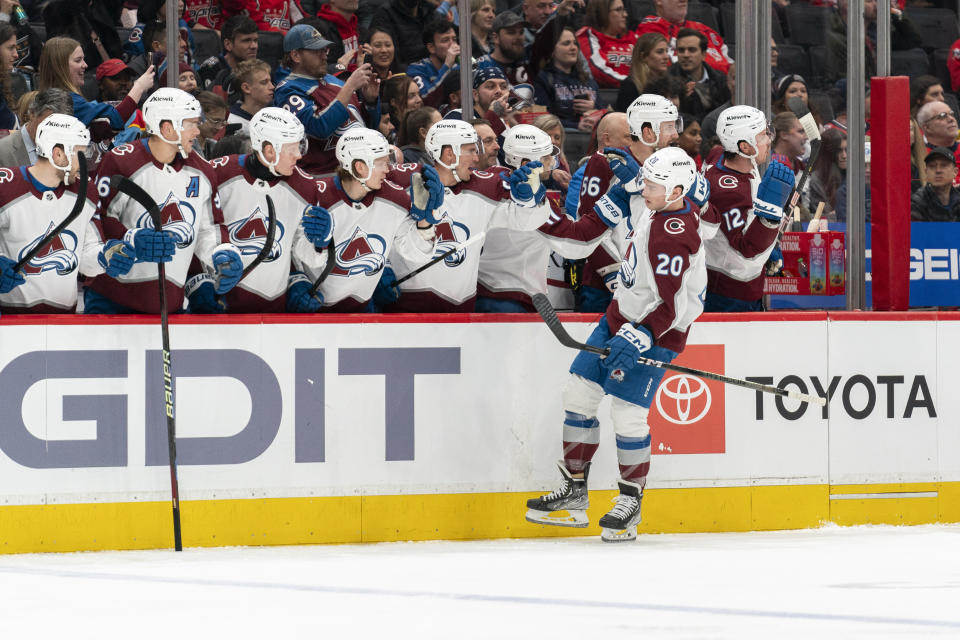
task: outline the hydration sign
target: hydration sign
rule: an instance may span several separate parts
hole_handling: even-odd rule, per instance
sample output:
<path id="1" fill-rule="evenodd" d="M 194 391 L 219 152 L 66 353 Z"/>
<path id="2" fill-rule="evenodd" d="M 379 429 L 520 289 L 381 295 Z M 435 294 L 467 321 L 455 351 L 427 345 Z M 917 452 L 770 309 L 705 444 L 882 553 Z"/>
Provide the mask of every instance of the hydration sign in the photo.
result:
<path id="1" fill-rule="evenodd" d="M 943 307 L 960 306 L 960 223 L 913 222 L 910 226 L 910 307 Z M 773 295 L 771 299 L 771 308 L 842 308 L 846 302 L 844 296 L 793 296 Z M 871 268 L 871 228 L 868 224 L 866 233 L 867 304 L 872 305 Z M 831 230 L 845 230 L 845 224 L 831 224 Z"/>

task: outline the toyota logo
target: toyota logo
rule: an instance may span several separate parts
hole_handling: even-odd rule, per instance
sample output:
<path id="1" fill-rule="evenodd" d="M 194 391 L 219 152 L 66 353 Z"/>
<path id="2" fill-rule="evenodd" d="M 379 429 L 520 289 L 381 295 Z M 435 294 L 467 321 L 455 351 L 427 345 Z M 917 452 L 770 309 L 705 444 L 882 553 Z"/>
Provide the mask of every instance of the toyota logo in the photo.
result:
<path id="1" fill-rule="evenodd" d="M 704 381 L 697 377 L 682 374 L 678 374 L 667 379 L 659 386 L 656 396 L 656 404 L 661 415 L 670 422 L 679 425 L 687 425 L 697 422 L 709 412 L 712 399 L 710 389 Z M 698 409 L 697 413 L 693 415 L 695 405 Z"/>

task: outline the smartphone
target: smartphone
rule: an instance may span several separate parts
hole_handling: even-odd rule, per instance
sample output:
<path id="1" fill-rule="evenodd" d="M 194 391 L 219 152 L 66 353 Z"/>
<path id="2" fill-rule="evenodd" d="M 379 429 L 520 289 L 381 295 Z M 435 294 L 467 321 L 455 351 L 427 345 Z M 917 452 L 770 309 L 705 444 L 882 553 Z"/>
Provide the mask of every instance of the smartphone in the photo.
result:
<path id="1" fill-rule="evenodd" d="M 578 94 L 574 96 L 574 99 L 584 100 L 588 100 L 592 98 L 591 97 L 590 94 Z"/>
<path id="2" fill-rule="evenodd" d="M 363 60 L 363 64 L 370 64 L 372 67 L 373 61 L 372 54 L 367 53 L 364 57 Z"/>

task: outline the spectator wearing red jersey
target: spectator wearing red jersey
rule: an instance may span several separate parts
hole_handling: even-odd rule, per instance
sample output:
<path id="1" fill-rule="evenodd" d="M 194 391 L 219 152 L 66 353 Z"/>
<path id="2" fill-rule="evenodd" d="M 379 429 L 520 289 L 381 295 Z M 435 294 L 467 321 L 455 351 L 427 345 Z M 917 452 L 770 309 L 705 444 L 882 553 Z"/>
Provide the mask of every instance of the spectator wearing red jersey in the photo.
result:
<path id="1" fill-rule="evenodd" d="M 237 15 L 246 15 L 254 21 L 260 31 L 278 31 L 285 34 L 292 25 L 304 17 L 295 0 L 222 0 L 222 6 L 224 19 Z"/>
<path id="2" fill-rule="evenodd" d="M 576 33 L 581 50 L 588 61 L 591 73 L 599 86 L 605 88 L 617 88 L 628 78 L 632 53 L 638 34 L 627 31 L 627 11 L 623 0 L 589 0 L 586 10 L 585 25 Z"/>
<path id="3" fill-rule="evenodd" d="M 636 32 L 638 36 L 652 32 L 662 33 L 668 40 L 670 57 L 673 62 L 677 61 L 675 48 L 678 31 L 683 28 L 691 28 L 701 32 L 706 36 L 708 43 L 705 61 L 708 65 L 717 70 L 726 73 L 732 60 L 729 55 L 726 44 L 718 33 L 704 24 L 686 19 L 688 5 L 687 0 L 655 0 L 657 15 L 647 15 L 639 25 Z"/>

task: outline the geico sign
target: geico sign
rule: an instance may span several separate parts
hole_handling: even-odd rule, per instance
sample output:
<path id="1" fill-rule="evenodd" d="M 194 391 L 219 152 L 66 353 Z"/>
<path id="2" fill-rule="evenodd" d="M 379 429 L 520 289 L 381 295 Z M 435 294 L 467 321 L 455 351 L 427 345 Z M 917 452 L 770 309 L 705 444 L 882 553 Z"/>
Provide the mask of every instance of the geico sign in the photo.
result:
<path id="1" fill-rule="evenodd" d="M 847 376 L 833 376 L 826 387 L 818 376 L 809 376 L 810 387 L 801 376 L 788 375 L 776 382 L 776 386 L 783 388 L 795 387 L 804 393 L 813 393 L 828 399 L 828 404 L 822 408 L 822 419 L 829 418 L 829 407 L 837 405 L 834 400 L 839 398 L 839 404 L 848 416 L 860 420 L 873 416 L 875 411 L 879 411 L 887 418 L 912 418 L 917 410 L 923 410 L 931 418 L 938 417 L 925 375 L 917 375 L 909 379 L 901 375 L 879 375 L 872 379 L 862 374 Z M 778 413 L 787 420 L 796 420 L 804 416 L 810 405 L 801 402 L 796 409 L 788 409 L 780 396 L 774 396 L 774 404 Z M 763 420 L 765 404 L 770 396 L 757 391 L 755 416 L 757 420 Z M 746 379 L 768 385 L 774 384 L 774 377 L 747 377 Z"/>
<path id="2" fill-rule="evenodd" d="M 48 379 L 122 379 L 128 376 L 128 352 L 124 350 L 34 351 L 18 356 L 0 370 L 0 407 L 5 408 L 0 428 L 0 448 L 13 462 L 32 468 L 127 467 L 128 404 L 126 394 L 63 395 L 63 421 L 95 421 L 97 438 L 82 440 L 45 440 L 30 433 L 23 421 L 23 398 L 32 385 Z M 246 426 L 234 435 L 223 437 L 177 437 L 177 462 L 186 465 L 238 464 L 255 459 L 272 444 L 279 430 L 283 406 L 281 388 L 273 369 L 255 353 L 237 349 L 173 350 L 174 390 L 178 378 L 233 378 L 246 387 L 252 405 Z M 337 350 L 339 376 L 384 376 L 385 460 L 414 460 L 414 377 L 419 374 L 460 374 L 460 348 L 342 348 Z M 293 416 L 295 441 L 295 462 L 325 462 L 325 349 L 295 349 L 294 358 Z M 145 351 L 144 388 L 145 459 L 148 467 L 168 464 L 161 351 Z M 213 402 L 229 403 L 229 398 L 211 398 Z"/>

